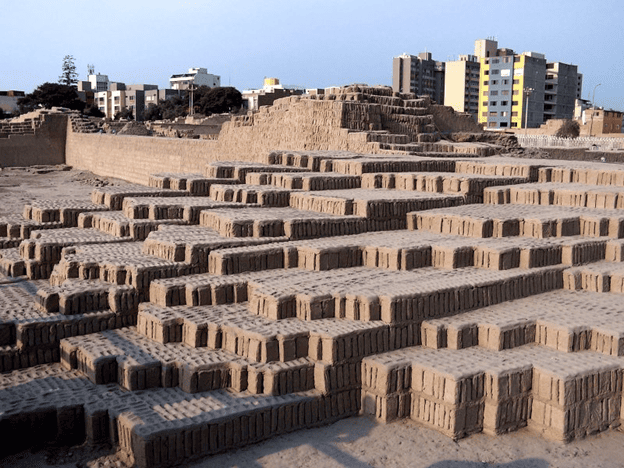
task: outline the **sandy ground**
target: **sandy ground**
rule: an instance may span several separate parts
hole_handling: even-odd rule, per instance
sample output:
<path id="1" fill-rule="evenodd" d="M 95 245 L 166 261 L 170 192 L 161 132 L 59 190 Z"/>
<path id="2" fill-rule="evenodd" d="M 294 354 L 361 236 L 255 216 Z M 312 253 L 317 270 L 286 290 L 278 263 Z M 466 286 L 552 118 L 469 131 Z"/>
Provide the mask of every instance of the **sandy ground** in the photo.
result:
<path id="1" fill-rule="evenodd" d="M 186 465 L 193 468 L 224 467 L 256 468 L 263 467 L 348 467 L 353 468 L 376 467 L 471 468 L 577 468 L 598 467 L 609 468 L 624 467 L 624 435 L 615 429 L 567 444 L 549 441 L 527 429 L 497 437 L 480 434 L 455 442 L 433 430 L 427 429 L 411 421 L 404 420 L 386 425 L 380 424 L 367 416 L 343 420 L 330 426 L 296 432 Z M 23 204 L 38 198 L 68 198 L 88 200 L 91 189 L 96 185 L 120 184 L 124 182 L 99 177 L 87 172 L 67 170 L 63 167 L 6 168 L 0 172 L 0 216 L 22 212 Z M 70 448 L 41 447 L 0 460 L 0 467 L 19 468 L 52 466 L 61 467 L 124 467 L 108 447 L 74 447 Z"/>
<path id="2" fill-rule="evenodd" d="M 67 199 L 90 201 L 90 194 L 93 188 L 97 186 L 125 184 L 125 181 L 97 176 L 89 172 L 73 170 L 68 166 L 37 166 L 18 168 L 6 168 L 0 169 L 0 216 L 5 216 L 11 214 L 22 214 L 24 204 L 39 199 L 52 199 L 56 200 Z"/>

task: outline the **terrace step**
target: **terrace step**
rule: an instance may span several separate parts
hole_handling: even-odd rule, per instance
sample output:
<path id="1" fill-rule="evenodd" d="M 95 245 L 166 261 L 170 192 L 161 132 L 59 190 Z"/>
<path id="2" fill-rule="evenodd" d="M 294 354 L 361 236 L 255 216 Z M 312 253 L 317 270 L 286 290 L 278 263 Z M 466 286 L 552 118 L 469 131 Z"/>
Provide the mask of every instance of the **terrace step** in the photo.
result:
<path id="1" fill-rule="evenodd" d="M 190 196 L 190 192 L 183 190 L 172 190 L 128 184 L 121 186 L 108 186 L 95 188 L 91 194 L 91 199 L 93 203 L 106 205 L 111 210 L 121 210 L 124 198 L 129 197 L 179 197 Z"/>
<path id="2" fill-rule="evenodd" d="M 193 196 L 208 196 L 210 192 L 210 187 L 214 184 L 231 184 L 239 182 L 232 179 L 222 178 L 206 178 L 200 174 L 163 173 L 151 174 L 149 178 L 148 186 L 162 189 L 181 190 L 187 191 Z"/>
<path id="3" fill-rule="evenodd" d="M 408 417 L 455 439 L 481 432 L 496 434 L 513 431 L 525 426 L 555 440 L 568 441 L 621 424 L 622 359 L 590 352 L 563 353 L 540 346 L 524 346 L 502 351 L 493 351 L 478 347 L 456 350 L 415 347 L 365 358 L 362 367 L 362 412 L 375 415 L 383 422 Z"/>
<path id="4" fill-rule="evenodd" d="M 409 213 L 407 217 L 408 229 L 483 238 L 517 236 L 538 238 L 572 236 L 598 237 L 605 236 L 615 239 L 624 238 L 624 211 L 616 210 L 594 210 L 585 208 L 545 206 L 511 205 L 469 205 L 461 208 L 456 207 Z"/>

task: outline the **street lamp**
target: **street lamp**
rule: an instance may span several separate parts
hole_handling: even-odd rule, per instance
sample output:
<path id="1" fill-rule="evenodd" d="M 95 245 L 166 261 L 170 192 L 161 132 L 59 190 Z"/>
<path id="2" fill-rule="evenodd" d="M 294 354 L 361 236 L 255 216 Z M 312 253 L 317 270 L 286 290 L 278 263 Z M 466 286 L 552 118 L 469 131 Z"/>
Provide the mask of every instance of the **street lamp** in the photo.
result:
<path id="1" fill-rule="evenodd" d="M 602 84 L 597 84 L 594 88 L 592 98 L 592 111 L 590 123 L 590 129 L 589 134 L 590 138 L 592 136 L 593 120 L 594 115 L 596 106 L 595 105 L 595 92 L 597 87 L 601 85 Z"/>
<path id="2" fill-rule="evenodd" d="M 526 98 L 525 107 L 525 126 L 524 124 L 525 130 L 525 134 L 527 133 L 528 121 L 528 105 L 529 97 L 535 89 L 529 87 L 525 87 L 523 91 Z"/>

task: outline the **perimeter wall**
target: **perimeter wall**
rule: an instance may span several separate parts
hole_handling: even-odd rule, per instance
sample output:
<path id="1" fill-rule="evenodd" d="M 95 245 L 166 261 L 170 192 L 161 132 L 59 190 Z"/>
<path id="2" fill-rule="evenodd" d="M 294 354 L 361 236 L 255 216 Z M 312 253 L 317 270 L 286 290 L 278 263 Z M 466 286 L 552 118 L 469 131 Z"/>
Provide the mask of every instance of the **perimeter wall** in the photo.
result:
<path id="1" fill-rule="evenodd" d="M 206 164 L 217 159 L 215 149 L 217 142 L 212 140 L 202 140 L 115 135 L 92 133 L 77 133 L 69 131 L 67 137 L 65 163 L 77 169 L 87 170 L 102 176 L 119 178 L 131 182 L 147 185 L 150 174 L 161 172 L 184 173 L 198 173 L 203 174 Z"/>

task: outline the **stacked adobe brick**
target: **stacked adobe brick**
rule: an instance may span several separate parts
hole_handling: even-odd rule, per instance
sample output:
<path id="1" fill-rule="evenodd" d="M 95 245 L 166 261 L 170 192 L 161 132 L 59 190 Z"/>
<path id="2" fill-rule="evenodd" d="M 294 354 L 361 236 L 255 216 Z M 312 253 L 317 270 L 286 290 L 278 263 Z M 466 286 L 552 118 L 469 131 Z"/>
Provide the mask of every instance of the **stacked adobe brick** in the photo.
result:
<path id="1" fill-rule="evenodd" d="M 208 165 L 204 174 L 154 174 L 149 187 L 125 186 L 95 189 L 91 204 L 32 202 L 21 219 L 4 221 L 0 226 L 21 245 L 0 251 L 5 272 L 0 297 L 6 306 L 0 316 L 0 402 L 6 410 L 0 417 L 0 436 L 6 438 L 5 452 L 23 447 L 26 441 L 113 442 L 127 461 L 146 467 L 170 466 L 302 428 L 324 424 L 363 412 L 385 421 L 408 417 L 455 439 L 481 431 L 496 434 L 528 426 L 552 438 L 568 440 L 620 425 L 624 363 L 624 317 L 621 313 L 623 219 L 617 200 L 624 180 L 615 168 L 503 158 L 358 154 L 346 151 L 268 151 L 260 162 L 221 162 Z M 521 195 L 536 185 L 558 183 L 559 195 Z M 588 204 L 595 192 L 616 194 Z"/>

